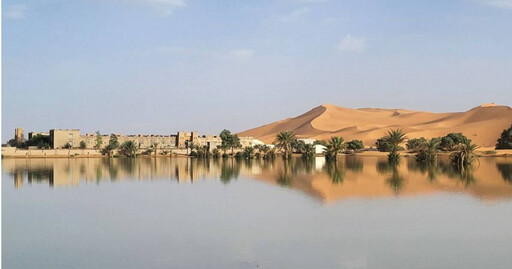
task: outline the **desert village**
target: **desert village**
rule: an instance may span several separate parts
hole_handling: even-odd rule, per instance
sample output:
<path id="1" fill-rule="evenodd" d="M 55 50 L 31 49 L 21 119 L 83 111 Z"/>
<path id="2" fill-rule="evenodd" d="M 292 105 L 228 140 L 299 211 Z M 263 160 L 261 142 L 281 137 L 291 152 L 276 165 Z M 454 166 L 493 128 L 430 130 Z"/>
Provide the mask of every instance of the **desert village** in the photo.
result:
<path id="1" fill-rule="evenodd" d="M 94 133 L 90 133 L 82 135 L 79 129 L 52 129 L 47 132 L 28 132 L 28 141 L 36 136 L 48 137 L 50 144 L 50 149 L 41 149 L 36 146 L 29 147 L 25 150 L 12 147 L 2 147 L 2 156 L 9 157 L 37 156 L 42 155 L 49 157 L 54 156 L 82 155 L 83 154 L 91 156 L 100 154 L 96 146 L 98 134 Z M 213 135 L 204 135 L 200 136 L 197 131 L 190 132 L 178 131 L 177 134 L 165 135 L 146 135 L 140 134 L 134 135 L 112 134 L 105 134 L 99 135 L 104 144 L 108 143 L 112 135 L 116 135 L 119 144 L 129 141 L 133 141 L 138 147 L 142 151 L 149 149 L 155 149 L 160 152 L 171 153 L 186 153 L 189 146 L 193 146 L 206 147 L 210 152 L 222 144 L 222 140 L 219 136 Z M 264 143 L 250 136 L 239 137 L 242 148 L 259 144 L 263 145 Z M 22 142 L 26 141 L 23 128 L 16 128 L 13 141 Z"/>

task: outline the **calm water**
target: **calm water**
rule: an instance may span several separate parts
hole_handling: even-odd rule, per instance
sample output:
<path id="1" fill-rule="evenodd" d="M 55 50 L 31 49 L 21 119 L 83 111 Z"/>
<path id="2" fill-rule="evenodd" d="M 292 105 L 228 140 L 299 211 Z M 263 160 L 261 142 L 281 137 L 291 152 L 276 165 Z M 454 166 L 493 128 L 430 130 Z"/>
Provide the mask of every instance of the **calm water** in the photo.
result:
<path id="1" fill-rule="evenodd" d="M 326 165 L 322 158 L 309 163 L 296 159 L 289 162 L 237 161 L 204 161 L 181 158 L 137 159 L 62 159 L 2 160 L 2 268 L 343 268 L 512 268 L 512 158 L 482 158 L 475 168 L 460 173 L 444 161 L 433 167 L 419 167 L 413 159 L 404 158 L 398 167 L 389 167 L 383 159 L 368 157 L 346 157 L 334 164 Z"/>

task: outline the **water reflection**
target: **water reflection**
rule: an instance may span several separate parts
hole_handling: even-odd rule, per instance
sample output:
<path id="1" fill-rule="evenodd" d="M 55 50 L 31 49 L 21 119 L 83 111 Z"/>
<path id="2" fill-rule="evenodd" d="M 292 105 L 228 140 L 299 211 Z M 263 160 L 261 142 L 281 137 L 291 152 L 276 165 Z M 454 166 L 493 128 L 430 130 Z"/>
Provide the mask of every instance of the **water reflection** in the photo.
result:
<path id="1" fill-rule="evenodd" d="M 182 158 L 96 159 L 2 159 L 2 170 L 10 175 L 16 188 L 23 188 L 27 184 L 46 184 L 51 187 L 74 186 L 90 183 L 114 182 L 132 180 L 173 180 L 179 183 L 191 182 L 209 179 L 218 180 L 225 185 L 241 177 L 257 180 L 298 190 L 310 196 L 327 202 L 354 197 L 380 197 L 414 195 L 442 192 L 459 192 L 489 200 L 512 197 L 512 159 L 502 158 L 485 158 L 475 167 L 462 170 L 451 165 L 448 160 L 441 159 L 431 164 L 421 164 L 416 162 L 414 158 L 404 158 L 398 165 L 390 165 L 385 158 L 345 156 L 336 162 L 325 162 L 323 158 L 307 161 L 300 158 L 268 160 L 258 160 L 214 159 L 210 160 Z"/>
<path id="2" fill-rule="evenodd" d="M 332 183 L 337 184 L 341 184 L 344 180 L 346 174 L 343 168 L 339 163 L 335 162 L 327 162 L 325 166 L 325 171 L 332 181 Z"/>
<path id="3" fill-rule="evenodd" d="M 496 163 L 496 166 L 500 173 L 501 173 L 503 180 L 507 182 L 512 184 L 512 164 L 510 163 Z"/>

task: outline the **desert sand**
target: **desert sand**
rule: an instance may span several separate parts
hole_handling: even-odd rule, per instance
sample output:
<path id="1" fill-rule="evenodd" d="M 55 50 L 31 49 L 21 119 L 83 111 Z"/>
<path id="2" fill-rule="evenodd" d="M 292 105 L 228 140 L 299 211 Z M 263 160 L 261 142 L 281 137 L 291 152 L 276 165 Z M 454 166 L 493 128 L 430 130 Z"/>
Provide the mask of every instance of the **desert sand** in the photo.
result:
<path id="1" fill-rule="evenodd" d="M 287 130 L 292 131 L 300 138 L 328 139 L 332 136 L 341 136 L 347 141 L 354 139 L 362 140 L 366 147 L 374 146 L 376 140 L 384 135 L 388 130 L 399 128 L 403 129 L 409 139 L 423 137 L 427 138 L 440 137 L 452 132 L 461 132 L 475 143 L 481 147 L 493 147 L 502 131 L 512 125 L 512 107 L 489 104 L 484 104 L 464 112 L 437 113 L 400 109 L 363 108 L 355 109 L 339 107 L 331 104 L 323 104 L 299 116 L 282 120 L 239 133 L 240 136 L 252 136 L 266 143 L 273 142 L 278 132 Z"/>

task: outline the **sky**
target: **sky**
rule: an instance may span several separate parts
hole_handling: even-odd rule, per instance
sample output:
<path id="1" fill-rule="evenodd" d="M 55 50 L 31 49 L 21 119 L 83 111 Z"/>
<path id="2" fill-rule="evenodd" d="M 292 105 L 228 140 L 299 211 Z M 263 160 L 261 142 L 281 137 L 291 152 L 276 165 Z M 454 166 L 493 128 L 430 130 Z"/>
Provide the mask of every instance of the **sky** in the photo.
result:
<path id="1" fill-rule="evenodd" d="M 196 130 L 203 134 L 217 134 L 224 128 L 237 132 L 289 117 L 296 116 L 324 103 L 353 108 L 365 107 L 400 108 L 440 112 L 464 111 L 486 102 L 512 106 L 512 0 L 437 0 L 421 1 L 399 0 L 264 0 L 260 1 L 166 0 L 3 0 L 2 5 L 2 142 L 14 136 L 14 128 L 22 127 L 27 131 L 45 131 L 55 128 L 79 128 L 84 133 L 93 132 L 135 134 L 173 134 L 180 130 Z"/>

